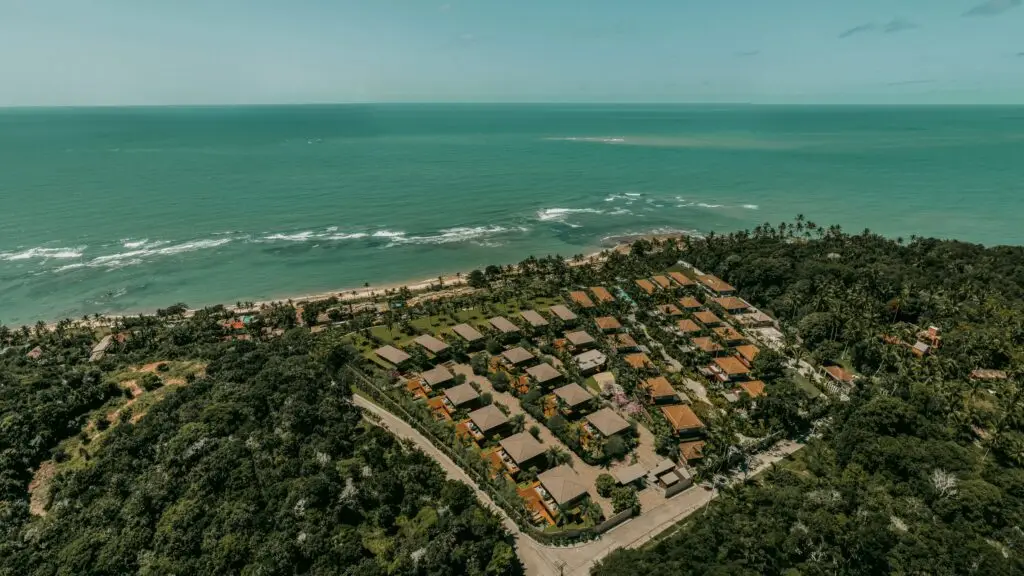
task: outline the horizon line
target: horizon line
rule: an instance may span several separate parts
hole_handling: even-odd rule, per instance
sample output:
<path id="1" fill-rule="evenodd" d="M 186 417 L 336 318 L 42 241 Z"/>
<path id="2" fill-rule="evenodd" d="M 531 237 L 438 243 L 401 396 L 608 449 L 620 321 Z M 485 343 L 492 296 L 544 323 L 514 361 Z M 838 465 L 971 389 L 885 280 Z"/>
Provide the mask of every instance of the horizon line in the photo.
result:
<path id="1" fill-rule="evenodd" d="M 1001 108 L 1024 107 L 1024 102 L 1016 103 L 930 103 L 926 102 L 912 103 L 860 102 L 755 102 L 733 101 L 661 101 L 657 100 L 643 101 L 478 101 L 442 100 L 402 101 L 384 100 L 380 101 L 327 101 L 263 103 L 224 103 L 104 104 L 0 105 L 0 110 L 60 110 L 83 109 L 190 108 L 251 108 L 296 107 L 365 106 L 593 106 L 693 106 L 762 107 L 820 107 L 961 108 L 972 107 Z"/>

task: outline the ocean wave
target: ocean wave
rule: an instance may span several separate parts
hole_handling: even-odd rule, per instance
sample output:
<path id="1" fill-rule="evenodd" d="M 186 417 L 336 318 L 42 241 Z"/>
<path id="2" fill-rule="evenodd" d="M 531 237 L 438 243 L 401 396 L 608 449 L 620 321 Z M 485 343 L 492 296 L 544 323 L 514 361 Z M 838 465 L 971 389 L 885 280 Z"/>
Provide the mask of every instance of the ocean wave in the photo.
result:
<path id="1" fill-rule="evenodd" d="M 388 246 L 404 244 L 444 244 L 471 241 L 511 231 L 508 227 L 495 226 L 463 227 L 458 227 L 440 230 L 438 234 L 415 236 L 408 236 L 403 233 L 392 236 L 392 243 Z"/>
<path id="2" fill-rule="evenodd" d="M 547 140 L 554 141 L 586 142 L 618 144 L 625 143 L 626 139 L 622 137 L 613 137 L 557 137 L 547 138 Z"/>
<path id="3" fill-rule="evenodd" d="M 759 206 L 755 204 L 743 204 L 742 207 L 749 210 L 759 210 Z"/>
<path id="4" fill-rule="evenodd" d="M 710 204 L 702 202 L 696 204 L 696 206 L 703 208 L 707 208 L 711 209 L 716 208 L 721 208 L 725 206 L 721 204 Z"/>
<path id="5" fill-rule="evenodd" d="M 380 230 L 373 233 L 371 237 L 380 238 L 395 238 L 404 237 L 407 233 L 400 231 L 389 231 L 391 230 Z"/>
<path id="6" fill-rule="evenodd" d="M 316 235 L 312 230 L 293 234 L 284 234 L 278 233 L 269 235 L 264 237 L 264 240 L 273 241 L 277 240 L 299 242 L 311 239 Z"/>
<path id="7" fill-rule="evenodd" d="M 539 210 L 536 215 L 538 220 L 543 221 L 562 221 L 572 214 L 588 213 L 593 214 L 604 214 L 603 210 L 588 208 L 550 208 Z"/>
<path id="8" fill-rule="evenodd" d="M 634 213 L 630 210 L 626 208 L 619 208 L 607 214 L 612 215 L 630 215 Z"/>
<path id="9" fill-rule="evenodd" d="M 94 268 L 103 268 L 111 270 L 142 264 L 149 258 L 179 254 L 218 247 L 233 241 L 231 237 L 230 238 L 209 239 L 197 240 L 166 246 L 170 242 L 164 241 L 150 243 L 148 247 L 129 250 L 112 254 L 97 256 L 83 262 L 67 265 L 54 269 L 53 273 L 60 273 L 85 267 Z M 136 242 L 129 241 L 124 243 L 139 246 L 147 246 Z"/>
<path id="10" fill-rule="evenodd" d="M 7 261 L 16 261 L 36 259 L 63 259 L 82 258 L 86 246 L 71 248 L 64 247 L 58 248 L 51 248 L 37 247 L 18 252 L 0 252 L 0 260 Z"/>

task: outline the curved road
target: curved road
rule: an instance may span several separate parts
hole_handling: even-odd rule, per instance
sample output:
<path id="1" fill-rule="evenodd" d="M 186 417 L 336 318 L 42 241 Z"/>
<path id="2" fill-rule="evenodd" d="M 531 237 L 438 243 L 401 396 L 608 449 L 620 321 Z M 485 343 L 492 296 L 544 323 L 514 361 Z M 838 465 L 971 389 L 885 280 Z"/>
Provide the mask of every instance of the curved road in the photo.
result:
<path id="1" fill-rule="evenodd" d="M 529 576 L 567 575 L 586 576 L 596 562 L 618 547 L 634 548 L 642 545 L 652 538 L 710 502 L 717 494 L 696 486 L 667 500 L 647 489 L 641 493 L 643 514 L 625 522 L 602 535 L 600 540 L 573 546 L 559 547 L 540 544 L 522 532 L 519 528 L 461 468 L 410 425 L 362 396 L 353 395 L 353 403 L 380 418 L 380 424 L 397 436 L 410 440 L 419 448 L 438 462 L 450 478 L 463 482 L 473 489 L 478 499 L 500 516 L 506 528 L 515 538 L 519 556 Z M 795 451 L 801 449 L 802 445 L 784 441 L 772 453 L 759 455 L 752 473 L 756 474 Z"/>

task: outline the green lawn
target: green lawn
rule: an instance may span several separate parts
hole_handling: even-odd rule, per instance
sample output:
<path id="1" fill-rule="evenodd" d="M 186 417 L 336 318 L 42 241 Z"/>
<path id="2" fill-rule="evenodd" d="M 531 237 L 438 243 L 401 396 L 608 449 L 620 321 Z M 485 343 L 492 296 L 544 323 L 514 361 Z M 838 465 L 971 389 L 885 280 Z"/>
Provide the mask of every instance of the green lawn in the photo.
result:
<path id="1" fill-rule="evenodd" d="M 816 398 L 822 394 L 819 389 L 808 379 L 804 376 L 794 371 L 791 371 L 790 375 L 795 383 L 811 398 Z"/>

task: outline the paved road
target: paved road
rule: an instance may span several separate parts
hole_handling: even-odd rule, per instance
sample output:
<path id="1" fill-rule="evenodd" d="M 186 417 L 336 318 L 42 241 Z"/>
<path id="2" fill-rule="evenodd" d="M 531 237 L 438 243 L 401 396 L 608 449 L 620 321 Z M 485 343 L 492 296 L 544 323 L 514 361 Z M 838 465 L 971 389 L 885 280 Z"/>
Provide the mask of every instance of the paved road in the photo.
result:
<path id="1" fill-rule="evenodd" d="M 572 547 L 558 547 L 542 545 L 520 531 L 518 527 L 462 469 L 410 425 L 359 395 L 353 397 L 356 405 L 378 416 L 383 426 L 397 436 L 410 440 L 440 464 L 450 478 L 463 482 L 472 488 L 480 501 L 500 515 L 504 525 L 515 538 L 519 556 L 529 576 L 545 576 L 563 574 L 573 576 L 586 576 L 594 563 L 619 547 L 638 547 L 707 504 L 717 495 L 700 487 L 695 487 L 669 499 L 663 499 L 647 490 L 642 493 L 643 513 L 604 534 L 600 540 Z M 802 445 L 786 442 L 776 446 L 778 454 L 757 456 L 758 463 L 751 471 L 756 474 L 787 455 L 800 449 Z M 652 506 L 645 505 L 653 499 Z"/>

